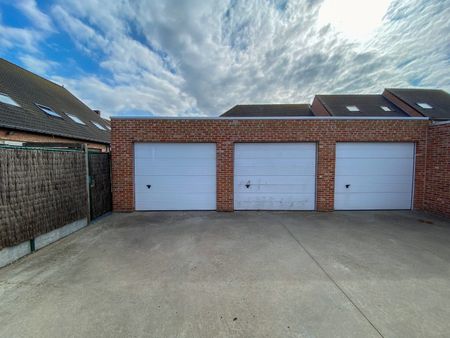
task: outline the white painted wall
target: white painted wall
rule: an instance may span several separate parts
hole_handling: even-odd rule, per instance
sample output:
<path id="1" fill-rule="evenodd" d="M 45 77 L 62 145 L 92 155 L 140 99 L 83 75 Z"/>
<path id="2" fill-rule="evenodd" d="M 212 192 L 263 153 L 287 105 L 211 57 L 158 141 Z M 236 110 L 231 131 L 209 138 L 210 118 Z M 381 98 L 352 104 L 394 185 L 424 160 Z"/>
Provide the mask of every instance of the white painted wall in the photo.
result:
<path id="1" fill-rule="evenodd" d="M 135 196 L 136 210 L 216 210 L 216 149 L 215 144 L 175 143 L 136 143 L 135 148 Z"/>
<path id="2" fill-rule="evenodd" d="M 337 143 L 336 148 L 335 206 L 336 210 L 412 209 L 412 202 L 414 167 L 414 158 L 415 148 L 413 143 Z"/>
<path id="3" fill-rule="evenodd" d="M 316 147 L 315 143 L 248 143 L 246 144 L 235 144 L 234 183 L 234 209 L 239 210 L 315 210 L 315 179 Z"/>

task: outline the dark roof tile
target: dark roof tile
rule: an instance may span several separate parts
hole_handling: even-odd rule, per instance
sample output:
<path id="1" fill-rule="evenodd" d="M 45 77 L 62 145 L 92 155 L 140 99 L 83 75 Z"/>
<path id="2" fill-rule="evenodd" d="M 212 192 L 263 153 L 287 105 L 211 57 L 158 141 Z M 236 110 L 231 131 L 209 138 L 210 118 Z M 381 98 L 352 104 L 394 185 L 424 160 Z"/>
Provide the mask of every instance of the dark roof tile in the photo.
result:
<path id="1" fill-rule="evenodd" d="M 314 116 L 308 104 L 261 104 L 259 105 L 237 105 L 221 115 L 221 117 L 284 117 L 307 116 Z"/>
<path id="2" fill-rule="evenodd" d="M 379 117 L 406 117 L 408 115 L 381 95 L 318 95 L 316 96 L 332 116 L 344 116 Z M 346 106 L 357 106 L 360 111 L 349 111 Z M 386 111 L 382 109 L 382 106 L 389 107 L 390 111 Z"/>
<path id="3" fill-rule="evenodd" d="M 426 117 L 429 117 L 433 119 L 443 119 L 447 120 L 450 119 L 450 94 L 442 90 L 430 89 L 417 89 L 395 88 L 387 88 L 386 90 L 411 107 Z M 426 103 L 432 106 L 432 109 L 425 109 L 419 106 L 417 103 Z"/>
<path id="4" fill-rule="evenodd" d="M 71 138 L 102 143 L 110 143 L 110 132 L 101 130 L 94 126 L 91 121 L 106 125 L 105 121 L 97 114 L 63 87 L 41 77 L 0 58 L 0 92 L 5 93 L 20 105 L 19 107 L 0 102 L 0 127 L 22 130 Z M 50 107 L 62 117 L 50 116 L 40 109 L 36 104 L 40 104 Z M 75 115 L 87 125 L 80 125 L 68 117 L 66 113 Z"/>

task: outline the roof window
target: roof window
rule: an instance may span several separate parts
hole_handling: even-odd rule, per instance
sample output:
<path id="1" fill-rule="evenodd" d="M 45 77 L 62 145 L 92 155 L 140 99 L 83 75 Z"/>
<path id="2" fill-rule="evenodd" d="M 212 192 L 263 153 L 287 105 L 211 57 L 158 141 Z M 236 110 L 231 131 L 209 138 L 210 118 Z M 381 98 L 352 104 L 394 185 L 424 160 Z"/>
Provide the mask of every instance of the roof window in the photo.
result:
<path id="1" fill-rule="evenodd" d="M 92 121 L 91 120 L 92 124 L 93 124 L 99 129 L 106 131 L 105 127 L 104 127 L 100 124 L 96 122 Z"/>
<path id="2" fill-rule="evenodd" d="M 39 108 L 47 114 L 51 116 L 62 118 L 59 114 L 49 107 L 40 104 L 36 104 Z"/>
<path id="3" fill-rule="evenodd" d="M 434 108 L 429 104 L 424 102 L 418 102 L 417 105 L 422 108 L 425 109 L 430 109 Z"/>
<path id="4" fill-rule="evenodd" d="M 390 107 L 386 106 L 380 106 L 380 108 L 384 111 L 389 112 L 387 111 L 392 111 L 392 109 Z"/>
<path id="5" fill-rule="evenodd" d="M 85 123 L 78 117 L 74 115 L 67 113 L 66 114 L 67 116 L 75 122 L 82 125 L 85 125 Z"/>
<path id="6" fill-rule="evenodd" d="M 16 102 L 8 95 L 0 92 L 0 102 L 19 107 L 21 106 Z"/>
<path id="7" fill-rule="evenodd" d="M 350 106 L 346 106 L 347 110 L 349 111 L 356 112 L 361 110 L 356 106 L 354 105 L 348 105 Z"/>

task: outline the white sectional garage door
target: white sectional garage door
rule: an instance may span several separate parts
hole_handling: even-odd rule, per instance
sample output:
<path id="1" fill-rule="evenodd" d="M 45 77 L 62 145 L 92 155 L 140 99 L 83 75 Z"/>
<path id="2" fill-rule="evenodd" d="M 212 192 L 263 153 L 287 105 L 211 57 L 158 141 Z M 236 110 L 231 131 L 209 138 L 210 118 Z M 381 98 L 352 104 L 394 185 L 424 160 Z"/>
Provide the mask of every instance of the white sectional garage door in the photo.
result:
<path id="1" fill-rule="evenodd" d="M 315 179 L 316 145 L 312 143 L 252 143 L 250 144 L 235 144 L 234 191 L 234 209 L 239 210 L 315 210 Z"/>
<path id="2" fill-rule="evenodd" d="M 413 143 L 337 143 L 336 148 L 335 206 L 335 210 L 342 210 L 411 209 L 412 204 L 414 166 L 414 158 L 415 148 Z"/>
<path id="3" fill-rule="evenodd" d="M 135 210 L 216 210 L 216 149 L 215 144 L 187 144 L 165 143 L 136 143 L 135 148 Z"/>

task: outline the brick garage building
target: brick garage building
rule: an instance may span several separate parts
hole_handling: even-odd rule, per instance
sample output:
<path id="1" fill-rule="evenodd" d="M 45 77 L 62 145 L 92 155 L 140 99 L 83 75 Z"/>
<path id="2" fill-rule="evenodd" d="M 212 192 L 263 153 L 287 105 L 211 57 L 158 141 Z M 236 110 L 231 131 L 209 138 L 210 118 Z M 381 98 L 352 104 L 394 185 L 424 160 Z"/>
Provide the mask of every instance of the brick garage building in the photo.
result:
<path id="1" fill-rule="evenodd" d="M 450 122 L 443 122 L 433 124 L 428 128 L 427 147 L 426 176 L 426 180 L 424 200 L 424 209 L 428 211 L 450 217 Z"/>
<path id="2" fill-rule="evenodd" d="M 387 89 L 382 95 L 317 95 L 312 105 L 242 105 L 234 107 L 218 118 L 117 118 L 112 120 L 112 151 L 113 207 L 115 211 L 154 210 L 315 210 L 319 211 L 375 209 L 405 209 L 424 210 L 450 217 L 450 145 L 450 112 L 450 95 L 441 91 Z"/>
<path id="3" fill-rule="evenodd" d="M 426 158 L 426 140 L 429 121 L 420 118 L 370 119 L 302 118 L 286 119 L 274 119 L 113 119 L 112 123 L 113 205 L 115 211 L 135 211 L 134 170 L 134 144 L 139 143 L 215 143 L 216 149 L 217 211 L 233 211 L 234 149 L 235 143 L 289 143 L 312 142 L 317 144 L 316 190 L 316 211 L 330 211 L 334 209 L 335 150 L 337 142 L 411 142 L 415 144 L 416 151 L 414 188 L 414 209 L 423 209 Z"/>

